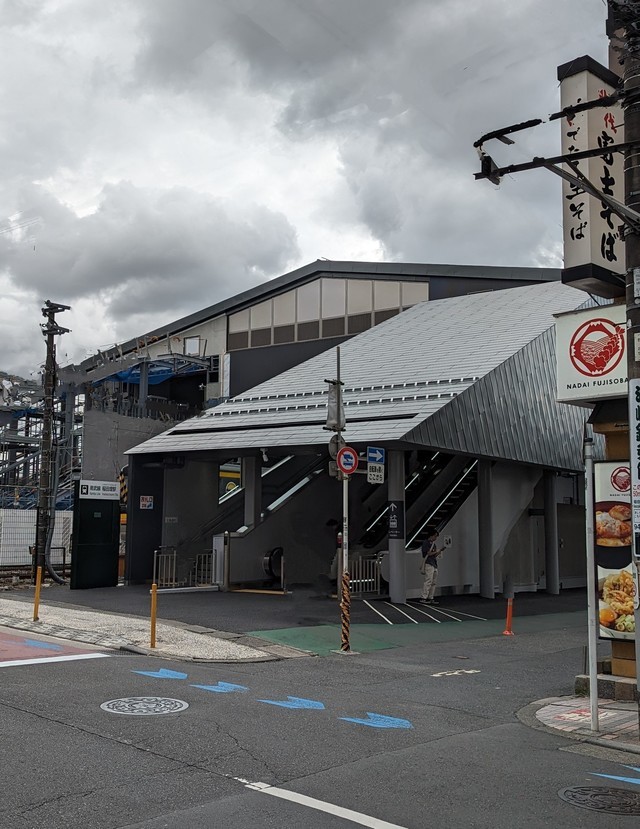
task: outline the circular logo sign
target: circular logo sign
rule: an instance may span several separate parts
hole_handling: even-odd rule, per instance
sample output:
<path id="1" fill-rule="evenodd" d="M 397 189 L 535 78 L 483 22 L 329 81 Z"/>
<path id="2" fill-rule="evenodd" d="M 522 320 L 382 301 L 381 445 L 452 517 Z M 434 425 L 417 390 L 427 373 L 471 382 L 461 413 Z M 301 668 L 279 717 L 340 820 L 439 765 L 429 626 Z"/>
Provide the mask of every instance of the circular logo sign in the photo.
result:
<path id="1" fill-rule="evenodd" d="M 610 479 L 612 487 L 622 493 L 629 492 L 631 485 L 630 469 L 625 466 L 619 466 L 611 474 Z"/>
<path id="2" fill-rule="evenodd" d="M 357 469 L 358 463 L 358 459 L 357 452 L 352 448 L 348 446 L 344 446 L 337 452 L 336 461 L 339 470 L 345 474 L 350 475 Z"/>
<path id="3" fill-rule="evenodd" d="M 615 369 L 623 358 L 625 341 L 624 328 L 605 318 L 597 318 L 584 323 L 574 332 L 570 342 L 569 353 L 571 361 L 575 369 L 582 374 L 589 377 L 596 377 L 606 375 Z"/>

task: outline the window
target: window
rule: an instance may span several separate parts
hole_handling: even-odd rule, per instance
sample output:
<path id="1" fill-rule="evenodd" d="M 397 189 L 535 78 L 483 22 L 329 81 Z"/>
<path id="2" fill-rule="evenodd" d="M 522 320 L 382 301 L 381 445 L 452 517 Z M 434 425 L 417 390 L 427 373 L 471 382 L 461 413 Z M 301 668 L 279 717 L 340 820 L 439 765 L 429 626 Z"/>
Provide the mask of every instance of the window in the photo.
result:
<path id="1" fill-rule="evenodd" d="M 200 356 L 201 344 L 201 340 L 200 336 L 191 336 L 187 337 L 184 337 L 183 344 L 184 342 L 184 354 L 190 356 Z"/>

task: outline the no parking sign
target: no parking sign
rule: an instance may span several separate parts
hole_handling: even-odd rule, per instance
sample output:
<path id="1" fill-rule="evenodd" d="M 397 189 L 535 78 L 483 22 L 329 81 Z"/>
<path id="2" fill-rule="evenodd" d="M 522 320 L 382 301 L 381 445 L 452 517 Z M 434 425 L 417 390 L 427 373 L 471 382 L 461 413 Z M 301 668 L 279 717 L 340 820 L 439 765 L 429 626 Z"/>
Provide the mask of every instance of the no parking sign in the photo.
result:
<path id="1" fill-rule="evenodd" d="M 350 475 L 358 468 L 358 456 L 356 451 L 352 448 L 348 446 L 344 446 L 337 452 L 336 461 L 338 468 L 343 474 Z"/>

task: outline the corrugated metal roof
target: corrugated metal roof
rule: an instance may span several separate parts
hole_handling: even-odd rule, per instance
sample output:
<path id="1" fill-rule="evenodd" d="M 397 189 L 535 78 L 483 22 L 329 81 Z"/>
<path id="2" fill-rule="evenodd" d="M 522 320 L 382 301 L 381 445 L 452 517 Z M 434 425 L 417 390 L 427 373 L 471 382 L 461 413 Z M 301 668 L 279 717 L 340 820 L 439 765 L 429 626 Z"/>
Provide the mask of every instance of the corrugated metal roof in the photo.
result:
<path id="1" fill-rule="evenodd" d="M 584 301 L 584 293 L 556 282 L 422 303 L 341 345 L 341 372 L 345 388 L 347 427 L 344 438 L 351 442 L 400 442 L 565 468 L 575 468 L 574 446 L 570 443 L 563 452 L 560 444 L 585 416 L 573 407 L 555 403 L 555 365 L 552 336 L 553 314 L 578 308 Z M 327 444 L 328 434 L 323 428 L 326 409 L 326 379 L 335 378 L 335 351 L 331 349 L 299 365 L 241 395 L 130 450 L 129 454 L 213 450 L 239 451 L 243 449 Z"/>

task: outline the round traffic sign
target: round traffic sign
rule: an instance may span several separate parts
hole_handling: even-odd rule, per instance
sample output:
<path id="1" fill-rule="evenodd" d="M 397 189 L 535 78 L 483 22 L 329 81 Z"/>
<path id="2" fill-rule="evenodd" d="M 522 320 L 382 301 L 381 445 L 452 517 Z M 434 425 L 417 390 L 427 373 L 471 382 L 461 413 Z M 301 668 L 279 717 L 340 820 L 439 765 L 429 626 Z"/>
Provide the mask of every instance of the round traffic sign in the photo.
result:
<path id="1" fill-rule="evenodd" d="M 358 468 L 358 456 L 356 451 L 352 448 L 348 446 L 343 446 L 338 452 L 336 458 L 336 462 L 339 470 L 345 474 L 350 475 Z"/>

